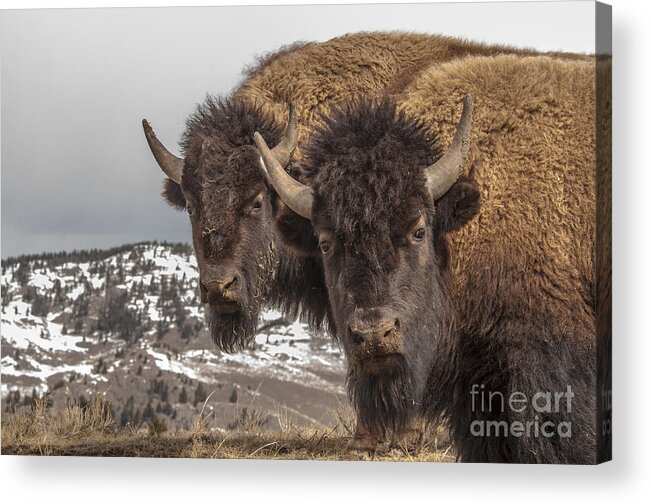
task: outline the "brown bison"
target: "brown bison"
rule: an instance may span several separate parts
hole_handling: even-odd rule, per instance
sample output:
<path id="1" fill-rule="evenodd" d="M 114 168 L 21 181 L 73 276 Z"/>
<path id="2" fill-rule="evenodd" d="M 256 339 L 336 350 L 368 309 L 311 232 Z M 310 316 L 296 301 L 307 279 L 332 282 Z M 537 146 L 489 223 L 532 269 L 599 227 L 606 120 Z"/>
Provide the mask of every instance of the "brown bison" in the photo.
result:
<path id="1" fill-rule="evenodd" d="M 175 208 L 187 210 L 192 228 L 193 242 L 200 272 L 200 289 L 215 344 L 224 351 L 234 351 L 248 344 L 254 335 L 262 303 L 278 306 L 289 315 L 299 315 L 318 328 L 327 318 L 327 298 L 320 260 L 278 251 L 271 222 L 273 213 L 282 204 L 267 189 L 257 164 L 258 154 L 252 140 L 253 131 L 260 131 L 271 145 L 280 144 L 287 119 L 286 103 L 294 100 L 300 127 L 296 132 L 300 144 L 308 138 L 324 112 L 357 96 L 373 96 L 381 92 L 398 93 L 421 71 L 433 64 L 472 54 L 490 55 L 506 52 L 523 54 L 527 51 L 471 43 L 446 37 L 392 33 L 366 33 L 340 37 L 324 43 L 296 44 L 265 58 L 248 72 L 244 81 L 227 99 L 208 97 L 189 118 L 181 143 L 184 158 L 173 155 L 159 142 L 148 123 L 143 121 L 146 137 L 156 160 L 167 176 L 164 196 Z M 285 148 L 289 139 L 279 149 L 284 159 L 291 153 Z M 300 150 L 293 155 L 300 160 Z"/>
<path id="2" fill-rule="evenodd" d="M 303 146 L 303 157 L 297 167 L 303 183 L 292 178 L 268 149 L 261 135 L 255 135 L 265 174 L 289 208 L 276 215 L 276 229 L 285 244 L 304 256 L 321 259 L 332 317 L 349 362 L 348 380 L 351 398 L 359 416 L 358 446 L 372 446 L 389 434 L 400 437 L 416 425 L 420 416 L 448 422 L 459 456 L 463 461 L 593 463 L 596 455 L 595 212 L 595 62 L 507 55 L 467 58 L 428 68 L 391 99 L 352 101 L 333 111 Z M 465 95 L 463 112 L 457 125 L 458 104 Z M 469 157 L 473 158 L 469 175 L 462 175 Z"/>

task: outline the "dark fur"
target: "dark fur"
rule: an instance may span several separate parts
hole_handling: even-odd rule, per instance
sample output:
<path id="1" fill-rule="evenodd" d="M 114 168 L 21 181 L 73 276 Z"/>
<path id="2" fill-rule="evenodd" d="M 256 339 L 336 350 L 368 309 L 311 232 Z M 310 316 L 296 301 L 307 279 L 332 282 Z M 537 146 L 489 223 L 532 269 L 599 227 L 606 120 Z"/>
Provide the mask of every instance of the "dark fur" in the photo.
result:
<path id="1" fill-rule="evenodd" d="M 400 315 L 405 351 L 404 360 L 377 373 L 367 373 L 358 363 L 350 339 L 341 337 L 349 360 L 349 391 L 363 427 L 379 438 L 389 431 L 400 434 L 420 411 L 431 420 L 447 420 L 460 458 L 466 462 L 589 463 L 594 461 L 595 359 L 593 346 L 576 343 L 591 340 L 581 307 L 569 316 L 553 297 L 530 301 L 529 285 L 513 275 L 526 270 L 516 263 L 526 257 L 514 251 L 508 268 L 492 267 L 477 274 L 478 279 L 492 270 L 498 291 L 488 291 L 481 281 L 463 287 L 471 306 L 460 305 L 449 278 L 447 233 L 459 229 L 480 211 L 479 194 L 472 180 L 462 176 L 440 200 L 432 203 L 424 189 L 422 169 L 440 155 L 423 125 L 397 112 L 392 104 L 385 101 L 378 104 L 362 101 L 334 113 L 305 148 L 306 158 L 300 169 L 315 195 L 311 221 L 283 214 L 278 226 L 279 234 L 294 248 L 317 257 L 316 242 L 310 232 L 335 236 L 336 250 L 323 260 L 333 317 L 340 335 L 346 334 L 346 321 L 355 308 L 367 306 L 386 308 Z M 539 421 L 572 422 L 572 437 L 474 437 L 469 434 L 473 420 L 533 421 L 533 410 L 484 412 L 471 409 L 469 392 L 474 384 L 485 386 L 486 391 L 503 393 L 524 392 L 530 399 L 535 392 L 562 392 L 569 384 L 574 394 L 572 412 L 537 413 Z M 418 211 L 425 216 L 431 232 L 428 247 L 417 249 L 405 243 L 406 226 Z M 593 303 L 591 291 L 585 291 L 586 309 Z"/>
<path id="2" fill-rule="evenodd" d="M 363 428 L 376 435 L 380 438 L 384 438 L 389 433 L 402 433 L 416 416 L 419 409 L 421 389 L 419 390 L 407 361 L 403 360 L 398 366 L 387 370 L 383 374 L 369 375 L 352 366 L 349 370 L 347 380 L 349 396 L 357 412 Z"/>
<path id="3" fill-rule="evenodd" d="M 315 232 L 329 230 L 335 238 L 336 247 L 324 266 L 332 315 L 349 361 L 348 384 L 350 395 L 363 427 L 380 438 L 391 432 L 398 435 L 411 423 L 422 406 L 427 379 L 438 342 L 451 327 L 452 312 L 449 303 L 449 283 L 445 269 L 448 260 L 444 234 L 462 225 L 478 211 L 479 195 L 472 182 L 464 178 L 435 204 L 424 186 L 423 168 L 440 157 L 436 142 L 421 123 L 411 120 L 397 111 L 391 102 L 383 101 L 377 103 L 363 100 L 336 111 L 316 133 L 309 145 L 305 146 L 305 159 L 300 168 L 307 183 L 314 188 L 315 197 L 311 222 L 287 211 L 277 218 L 277 231 L 287 244 L 311 257 L 319 257 Z M 355 309 L 360 307 L 381 307 L 396 313 L 400 320 L 404 353 L 399 363 L 392 363 L 380 372 L 370 372 L 358 361 L 353 344 L 347 336 L 347 321 Z M 429 227 L 429 240 L 415 246 L 409 241 L 411 222 L 421 214 Z M 414 282 L 416 276 L 427 278 L 427 282 Z"/>
<path id="4" fill-rule="evenodd" d="M 537 310 L 512 309 L 504 305 L 496 306 L 493 299 L 485 298 L 479 302 L 477 319 L 459 321 L 452 338 L 442 340 L 429 380 L 426 411 L 430 419 L 448 421 L 459 458 L 464 461 L 481 462 L 556 463 L 594 463 L 594 350 L 588 347 L 581 347 L 570 337 L 585 332 L 579 320 L 564 319 L 567 326 L 558 324 L 554 315 Z M 561 410 L 562 421 L 572 421 L 572 438 L 498 437 L 474 437 L 469 434 L 471 423 L 476 420 L 511 421 L 532 421 L 535 415 L 529 408 L 521 413 L 508 410 L 501 412 L 497 406 L 493 413 L 472 410 L 469 392 L 474 384 L 483 385 L 487 391 L 500 392 L 508 396 L 513 392 L 524 392 L 529 397 L 536 392 L 560 392 L 570 385 L 574 394 L 571 413 Z M 559 423 L 559 414 L 537 413 L 541 424 L 547 420 Z M 527 345 L 520 340 L 522 334 L 527 336 Z M 479 326 L 476 321 L 483 316 L 485 321 Z"/>
<path id="5" fill-rule="evenodd" d="M 201 272 L 226 264 L 234 266 L 242 277 L 242 292 L 239 310 L 233 314 L 218 313 L 211 304 L 206 304 L 206 313 L 213 340 L 222 351 L 233 352 L 249 344 L 255 334 L 260 311 L 263 303 L 275 304 L 291 314 L 303 314 L 314 326 L 319 326 L 326 315 L 325 303 L 319 303 L 318 296 L 308 296 L 312 291 L 325 292 L 318 280 L 322 277 L 318 264 L 312 264 L 310 258 L 299 258 L 289 253 L 280 255 L 277 251 L 271 222 L 271 203 L 268 190 L 260 176 L 257 150 L 252 144 L 253 132 L 260 131 L 274 144 L 280 140 L 284 128 L 260 108 L 235 101 L 208 97 L 188 120 L 182 143 L 185 159 L 182 187 L 170 180 L 166 181 L 163 195 L 170 204 L 180 209 L 190 205 L 194 212 L 190 218 L 195 251 Z M 265 195 L 263 208 L 260 214 L 253 215 L 249 209 L 252 198 L 262 191 Z M 205 230 L 213 230 L 207 236 Z"/>

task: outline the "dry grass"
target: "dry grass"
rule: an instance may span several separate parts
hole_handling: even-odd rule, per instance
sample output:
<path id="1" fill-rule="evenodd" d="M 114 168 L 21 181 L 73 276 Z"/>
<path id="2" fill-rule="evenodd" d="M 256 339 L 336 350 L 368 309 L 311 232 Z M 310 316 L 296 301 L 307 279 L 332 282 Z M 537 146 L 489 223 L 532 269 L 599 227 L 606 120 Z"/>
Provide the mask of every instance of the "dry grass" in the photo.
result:
<path id="1" fill-rule="evenodd" d="M 437 438 L 433 434 L 427 437 L 423 449 L 416 454 L 400 449 L 369 454 L 351 453 L 347 451 L 349 425 L 342 422 L 336 427 L 329 430 L 304 429 L 289 425 L 278 432 L 263 430 L 253 424 L 244 426 L 234 431 L 219 432 L 208 429 L 201 417 L 190 431 L 161 432 L 155 428 L 118 429 L 109 404 L 101 399 L 95 399 L 85 406 L 69 403 L 61 410 L 49 409 L 44 400 L 36 400 L 29 411 L 3 414 L 2 435 L 2 454 L 92 456 L 126 456 L 172 458 L 248 458 L 271 459 L 328 460 L 444 461 L 455 461 L 449 446 L 437 446 Z"/>

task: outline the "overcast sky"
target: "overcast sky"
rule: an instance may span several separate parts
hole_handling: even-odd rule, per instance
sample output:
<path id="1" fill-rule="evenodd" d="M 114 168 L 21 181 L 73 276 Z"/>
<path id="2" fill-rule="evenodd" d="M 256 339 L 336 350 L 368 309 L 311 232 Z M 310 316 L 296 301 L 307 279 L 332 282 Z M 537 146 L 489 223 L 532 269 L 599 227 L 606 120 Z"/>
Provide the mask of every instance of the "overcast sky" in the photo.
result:
<path id="1" fill-rule="evenodd" d="M 144 141 L 140 121 L 147 116 L 166 145 L 175 151 L 187 116 L 207 93 L 226 94 L 239 82 L 242 68 L 258 55 L 298 40 L 323 41 L 349 32 L 375 30 L 401 30 L 462 36 L 476 41 L 497 42 L 546 50 L 594 52 L 594 4 L 588 2 L 256 7 L 108 9 L 4 11 L 0 13 L 1 159 L 1 253 L 3 258 L 16 254 L 110 246 L 145 240 L 190 241 L 188 216 L 170 209 L 160 196 L 163 178 Z"/>

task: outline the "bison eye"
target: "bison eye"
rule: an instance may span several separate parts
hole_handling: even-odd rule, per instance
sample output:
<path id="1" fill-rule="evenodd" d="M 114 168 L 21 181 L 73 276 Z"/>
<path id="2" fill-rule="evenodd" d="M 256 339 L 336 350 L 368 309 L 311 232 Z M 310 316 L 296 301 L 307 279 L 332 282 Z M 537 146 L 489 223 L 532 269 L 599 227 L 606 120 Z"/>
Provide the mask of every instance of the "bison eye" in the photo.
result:
<path id="1" fill-rule="evenodd" d="M 426 230 L 424 226 L 419 226 L 414 232 L 413 237 L 414 241 L 418 242 L 422 242 L 424 239 L 426 234 Z"/>
<path id="2" fill-rule="evenodd" d="M 261 199 L 254 201 L 251 207 L 251 212 L 254 213 L 258 213 L 262 210 L 263 206 L 263 200 Z"/>
<path id="3" fill-rule="evenodd" d="M 321 241 L 319 244 L 319 248 L 324 255 L 328 254 L 330 252 L 331 248 L 331 244 L 327 241 Z"/>
<path id="4" fill-rule="evenodd" d="M 186 211 L 189 216 L 193 216 L 194 212 L 194 209 L 192 207 L 188 206 L 186 207 Z"/>

